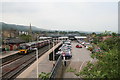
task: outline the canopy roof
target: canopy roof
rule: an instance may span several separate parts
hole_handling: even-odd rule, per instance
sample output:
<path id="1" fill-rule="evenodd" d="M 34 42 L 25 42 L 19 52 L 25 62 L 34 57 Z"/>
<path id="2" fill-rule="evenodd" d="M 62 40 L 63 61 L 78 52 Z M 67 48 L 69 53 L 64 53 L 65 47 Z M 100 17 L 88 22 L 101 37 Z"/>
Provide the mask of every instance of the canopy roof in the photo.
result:
<path id="1" fill-rule="evenodd" d="M 83 39 L 84 38 L 88 38 L 85 36 L 75 36 L 75 38 L 79 38 Z"/>

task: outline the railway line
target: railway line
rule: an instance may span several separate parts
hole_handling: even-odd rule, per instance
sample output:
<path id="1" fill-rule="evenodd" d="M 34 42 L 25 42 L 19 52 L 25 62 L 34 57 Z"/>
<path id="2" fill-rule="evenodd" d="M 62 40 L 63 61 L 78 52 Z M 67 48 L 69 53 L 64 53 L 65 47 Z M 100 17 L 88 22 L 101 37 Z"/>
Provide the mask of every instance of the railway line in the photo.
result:
<path id="1" fill-rule="evenodd" d="M 17 58 L 13 58 L 12 60 L 7 60 L 9 61 L 4 60 L 3 64 L 1 65 L 2 71 L 2 76 L 1 76 L 3 80 L 6 79 L 10 78 L 8 79 L 11 80 L 9 79 L 13 80 L 11 79 L 15 78 L 23 71 L 28 67 L 36 60 L 36 56 L 35 51 L 31 53 L 29 53 L 26 55 L 16 55 Z M 39 48 L 39 56 L 38 57 L 42 56 L 43 54 L 49 50 L 49 45 L 48 45 L 44 47 L 43 46 L 40 50 Z M 52 43 L 50 46 L 51 49 L 52 45 Z"/>
<path id="2" fill-rule="evenodd" d="M 17 54 L 15 54 L 11 56 L 6 57 L 1 59 L 2 61 L 1 60 L 2 64 L 0 64 L 0 67 L 2 67 L 2 66 L 10 64 L 10 63 L 15 61 L 23 57 L 25 55 L 20 55 L 16 53 Z"/>

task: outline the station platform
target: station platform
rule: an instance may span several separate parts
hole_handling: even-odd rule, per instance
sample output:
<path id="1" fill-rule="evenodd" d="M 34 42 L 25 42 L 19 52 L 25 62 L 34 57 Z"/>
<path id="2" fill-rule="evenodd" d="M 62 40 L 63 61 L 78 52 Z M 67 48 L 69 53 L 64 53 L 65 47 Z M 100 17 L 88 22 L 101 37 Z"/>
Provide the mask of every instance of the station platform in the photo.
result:
<path id="1" fill-rule="evenodd" d="M 0 59 L 4 58 L 11 55 L 17 54 L 19 51 L 8 51 L 0 53 Z"/>
<path id="2" fill-rule="evenodd" d="M 52 48 L 39 58 L 38 61 L 36 61 L 24 71 L 19 75 L 18 74 L 17 78 L 37 78 L 37 76 L 43 72 L 48 73 L 50 73 L 53 67 L 53 61 L 49 61 L 49 55 L 53 50 L 54 49 L 55 49 L 60 45 L 63 43 L 61 42 L 59 43 Z M 37 63 L 38 65 L 38 75 L 37 72 Z"/>

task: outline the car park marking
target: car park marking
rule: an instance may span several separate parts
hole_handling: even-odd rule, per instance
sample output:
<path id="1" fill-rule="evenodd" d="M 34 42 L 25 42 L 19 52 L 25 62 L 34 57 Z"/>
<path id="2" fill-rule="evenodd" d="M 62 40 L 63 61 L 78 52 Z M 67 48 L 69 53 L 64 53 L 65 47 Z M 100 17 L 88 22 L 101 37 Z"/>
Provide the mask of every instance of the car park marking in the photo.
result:
<path id="1" fill-rule="evenodd" d="M 82 68 L 82 67 L 85 62 L 84 60 L 79 69 L 80 72 Z"/>

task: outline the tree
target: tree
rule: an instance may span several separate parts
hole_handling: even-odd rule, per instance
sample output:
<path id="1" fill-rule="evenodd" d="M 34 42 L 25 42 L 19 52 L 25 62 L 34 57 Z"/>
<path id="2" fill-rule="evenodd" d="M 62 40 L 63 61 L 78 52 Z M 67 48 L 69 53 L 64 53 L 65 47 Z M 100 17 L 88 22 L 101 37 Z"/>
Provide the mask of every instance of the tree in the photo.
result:
<path id="1" fill-rule="evenodd" d="M 107 78 L 111 79 L 112 78 L 113 80 L 117 78 L 119 79 L 120 78 L 119 75 L 119 71 L 117 70 L 120 70 L 120 68 L 118 64 L 119 62 L 118 63 L 119 59 L 118 54 L 120 53 L 120 49 L 119 51 L 120 45 L 119 46 L 120 42 L 120 37 L 116 37 L 118 36 L 114 37 L 113 37 L 106 40 L 102 42 L 98 42 L 99 47 L 102 49 L 102 52 L 97 52 L 91 55 L 93 57 L 91 58 L 96 58 L 98 61 L 94 64 L 90 62 L 88 62 L 86 67 L 83 68 L 81 72 L 76 73 L 75 76 L 77 73 L 77 76 L 79 76 L 83 78 L 92 78 L 92 79 L 93 80 L 93 78 L 97 78 L 97 79 L 100 78 Z"/>
<path id="2" fill-rule="evenodd" d="M 119 74 L 118 69 L 119 71 L 118 60 L 118 55 L 120 51 L 118 48 L 120 47 L 119 43 L 120 39 L 119 37 L 113 37 L 115 38 L 110 38 L 100 43 L 99 44 L 99 45 L 104 52 L 100 53 L 96 53 L 91 55 L 98 59 L 98 62 L 95 64 L 93 64 L 89 62 L 85 68 L 80 72 L 79 71 L 79 76 L 81 76 L 85 78 L 119 78 Z"/>
<path id="3" fill-rule="evenodd" d="M 19 37 L 27 42 L 32 41 L 32 36 L 31 35 L 27 35 L 23 34 L 19 36 Z"/>
<path id="4" fill-rule="evenodd" d="M 111 31 L 105 31 L 103 34 L 103 36 L 107 36 L 111 35 Z"/>
<path id="5" fill-rule="evenodd" d="M 112 35 L 113 37 L 117 37 L 117 34 L 113 32 Z"/>
<path id="6" fill-rule="evenodd" d="M 49 78 L 51 73 L 40 72 L 42 73 L 40 75 L 39 73 L 39 78 L 42 78 L 40 79 L 45 80 Z"/>

